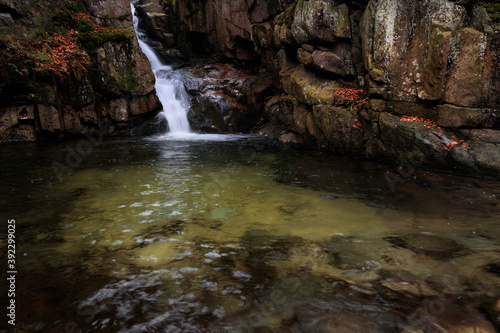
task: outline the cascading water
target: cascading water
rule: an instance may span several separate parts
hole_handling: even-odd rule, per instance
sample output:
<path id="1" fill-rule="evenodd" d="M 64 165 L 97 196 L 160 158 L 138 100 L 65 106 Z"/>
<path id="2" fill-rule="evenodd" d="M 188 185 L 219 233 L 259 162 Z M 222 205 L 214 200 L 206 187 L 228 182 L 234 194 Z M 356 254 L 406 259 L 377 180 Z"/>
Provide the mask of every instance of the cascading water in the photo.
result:
<path id="1" fill-rule="evenodd" d="M 156 78 L 156 82 L 155 86 L 158 97 L 163 107 L 163 114 L 167 120 L 169 127 L 170 133 L 182 134 L 191 132 L 187 116 L 190 105 L 189 97 L 180 78 L 179 74 L 172 70 L 172 67 L 164 64 L 151 47 L 150 47 L 142 40 L 146 37 L 138 28 L 139 19 L 136 15 L 135 5 L 131 2 L 131 8 L 133 19 L 134 27 L 140 47 L 151 63 L 151 67 Z"/>

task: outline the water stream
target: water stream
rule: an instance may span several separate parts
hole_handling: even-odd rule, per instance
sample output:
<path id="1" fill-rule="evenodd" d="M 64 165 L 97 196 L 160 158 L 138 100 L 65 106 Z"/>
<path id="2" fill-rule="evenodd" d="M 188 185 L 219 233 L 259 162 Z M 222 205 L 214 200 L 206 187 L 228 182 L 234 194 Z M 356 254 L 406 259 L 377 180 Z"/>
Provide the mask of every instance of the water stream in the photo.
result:
<path id="1" fill-rule="evenodd" d="M 172 70 L 172 67 L 163 63 L 159 56 L 155 53 L 153 49 L 144 42 L 145 38 L 144 34 L 138 29 L 139 19 L 136 15 L 135 5 L 131 2 L 131 8 L 136 35 L 141 49 L 150 61 L 152 70 L 156 79 L 155 87 L 157 95 L 163 107 L 163 114 L 166 118 L 168 123 L 170 133 L 179 136 L 186 134 L 191 133 L 187 115 L 190 105 L 190 100 L 182 82 L 179 73 Z"/>

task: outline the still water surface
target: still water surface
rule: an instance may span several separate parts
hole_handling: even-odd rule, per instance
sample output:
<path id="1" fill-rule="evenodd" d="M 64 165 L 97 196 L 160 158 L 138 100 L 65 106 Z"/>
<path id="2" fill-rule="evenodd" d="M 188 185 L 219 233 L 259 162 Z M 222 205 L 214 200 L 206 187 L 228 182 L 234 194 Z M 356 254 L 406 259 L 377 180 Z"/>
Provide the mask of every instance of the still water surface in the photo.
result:
<path id="1" fill-rule="evenodd" d="M 447 317 L 449 313 L 474 319 L 470 325 L 498 329 L 500 313 L 495 307 L 500 295 L 500 183 L 416 171 L 391 190 L 384 173 L 397 171 L 381 164 L 274 146 L 264 139 L 252 136 L 195 136 L 191 138 L 167 136 L 144 138 L 122 138 L 106 140 L 84 155 L 81 163 L 70 160 L 72 172 L 55 173 L 53 161 L 65 165 L 70 149 L 76 150 L 81 140 L 65 144 L 43 144 L 0 147 L 1 198 L 2 220 L 16 219 L 17 272 L 17 330 L 31 332 L 335 332 L 416 332 L 423 327 L 439 329 L 462 324 Z M 6 229 L 0 240 L 1 248 L 6 249 Z"/>

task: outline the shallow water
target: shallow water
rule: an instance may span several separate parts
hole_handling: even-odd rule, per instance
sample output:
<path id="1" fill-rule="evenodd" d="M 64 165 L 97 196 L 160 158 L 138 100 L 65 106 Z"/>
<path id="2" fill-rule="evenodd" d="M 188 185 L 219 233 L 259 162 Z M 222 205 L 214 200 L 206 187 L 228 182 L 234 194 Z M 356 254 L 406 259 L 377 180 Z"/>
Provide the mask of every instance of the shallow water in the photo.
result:
<path id="1" fill-rule="evenodd" d="M 500 296 L 500 183 L 424 172 L 413 172 L 392 188 L 384 176 L 394 168 L 374 163 L 274 146 L 264 139 L 252 136 L 167 136 L 110 139 L 82 151 L 82 140 L 64 144 L 39 144 L 1 147 L 1 219 L 16 219 L 16 329 L 33 332 L 258 332 L 362 332 L 409 332 L 426 326 L 432 333 L 456 324 L 498 329 L 500 313 L 495 306 Z M 470 324 L 448 319 L 457 314 L 470 318 Z M 6 229 L 2 231 L 0 245 L 6 250 Z M 71 152 L 83 152 L 81 161 Z"/>

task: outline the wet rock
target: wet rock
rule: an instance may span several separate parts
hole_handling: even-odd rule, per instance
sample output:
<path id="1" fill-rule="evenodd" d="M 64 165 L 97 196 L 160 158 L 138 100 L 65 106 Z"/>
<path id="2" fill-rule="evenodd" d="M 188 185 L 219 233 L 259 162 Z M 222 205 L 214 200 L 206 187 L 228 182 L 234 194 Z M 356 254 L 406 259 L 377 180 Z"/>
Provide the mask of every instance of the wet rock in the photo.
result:
<path id="1" fill-rule="evenodd" d="M 273 44 L 273 33 L 274 31 L 272 25 L 268 22 L 260 24 L 254 24 L 252 29 L 253 33 L 253 40 L 256 46 L 260 48 L 265 50 L 267 49 L 271 49 Z"/>
<path id="2" fill-rule="evenodd" d="M 216 29 L 217 39 L 215 42 L 216 48 L 222 52 L 226 56 L 242 60 L 253 60 L 256 55 L 253 51 L 253 47 L 252 43 L 244 43 L 251 40 L 252 24 L 248 15 L 248 4 L 245 2 L 234 2 L 216 1 L 213 6 L 214 13 L 217 13 L 218 19 L 218 25 Z M 215 23 L 214 19 L 211 24 Z"/>
<path id="3" fill-rule="evenodd" d="M 422 88 L 417 91 L 420 98 L 431 100 L 437 100 L 442 98 L 443 94 L 443 88 L 446 77 L 447 65 L 452 32 L 450 31 L 449 27 L 436 24 L 430 28 L 432 32 L 429 38 L 433 42 L 429 44 L 428 53 L 424 67 L 423 74 L 425 79 L 422 84 Z"/>
<path id="4" fill-rule="evenodd" d="M 272 93 L 272 79 L 266 75 L 250 75 L 242 71 L 237 70 L 228 65 L 215 63 L 211 65 L 206 65 L 202 68 L 198 67 L 188 70 L 188 75 L 184 80 L 186 89 L 193 97 L 191 110 L 188 115 L 191 126 L 195 131 L 218 133 L 237 132 L 249 132 L 254 129 L 261 120 L 264 112 L 264 100 Z"/>
<path id="5" fill-rule="evenodd" d="M 351 38 L 351 27 L 348 9 L 346 4 L 335 6 L 330 2 L 323 0 L 312 0 L 310 1 L 299 1 L 296 8 L 292 28 L 292 33 L 294 38 L 299 44 L 315 42 L 324 43 L 333 43 L 339 38 Z"/>
<path id="6" fill-rule="evenodd" d="M 297 132 L 303 136 L 305 136 L 308 134 L 307 125 L 307 119 L 309 114 L 311 114 L 309 107 L 305 105 L 301 104 L 297 104 L 295 105 L 294 106 L 294 125 L 293 129 Z"/>
<path id="7" fill-rule="evenodd" d="M 94 104 L 90 104 L 92 105 L 85 106 L 78 110 L 78 115 L 80 118 L 82 122 L 90 124 L 98 124 L 97 114 L 95 108 Z"/>
<path id="8" fill-rule="evenodd" d="M 313 137 L 317 137 L 319 133 L 319 130 L 315 122 L 314 116 L 312 112 L 308 112 L 306 119 L 306 125 L 307 133 L 308 133 Z"/>
<path id="9" fill-rule="evenodd" d="M 270 99 L 266 105 L 265 111 L 268 118 L 274 123 L 281 123 L 287 128 L 299 134 L 304 135 L 307 133 L 306 125 L 309 110 L 306 106 L 298 103 L 291 97 L 286 95 L 281 97 L 276 96 Z"/>
<path id="10" fill-rule="evenodd" d="M 268 20 L 293 3 L 293 0 L 287 0 L 278 2 L 272 1 L 267 1 L 258 0 L 250 2 L 250 9 L 249 14 L 252 22 L 262 22 Z"/>
<path id="11" fill-rule="evenodd" d="M 500 144 L 500 130 L 483 129 L 479 129 L 471 132 L 470 137 L 471 140 L 478 141 L 495 144 Z"/>
<path id="12" fill-rule="evenodd" d="M 14 106 L 0 109 L 0 137 L 2 138 L 1 142 L 30 142 L 36 140 L 35 119 L 35 105 L 21 105 L 19 106 Z"/>
<path id="13" fill-rule="evenodd" d="M 379 271 L 381 278 L 380 284 L 385 287 L 395 292 L 407 295 L 410 294 L 419 297 L 425 296 L 428 297 L 432 296 L 433 297 L 439 296 L 439 292 L 435 290 L 430 286 L 423 280 L 418 278 L 408 271 L 404 270 L 393 270 L 383 269 Z"/>
<path id="14" fill-rule="evenodd" d="M 143 136 L 156 134 L 160 133 L 164 133 L 168 131 L 168 123 L 165 117 L 161 113 L 151 120 L 147 121 L 140 125 L 130 130 L 130 135 L 137 136 Z"/>
<path id="15" fill-rule="evenodd" d="M 291 132 L 284 132 L 279 136 L 278 141 L 281 144 L 296 144 L 301 143 L 304 141 L 303 140 L 300 136 L 295 133 Z"/>
<path id="16" fill-rule="evenodd" d="M 490 273 L 494 274 L 500 277 L 500 263 L 492 263 L 494 264 L 489 264 L 483 267 L 484 269 Z"/>
<path id="17" fill-rule="evenodd" d="M 495 126 L 500 119 L 500 112 L 494 109 L 478 108 L 469 108 L 459 107 L 447 104 L 437 107 L 438 117 L 437 123 L 441 126 L 451 128 L 469 127 L 470 128 L 491 128 Z"/>
<path id="18" fill-rule="evenodd" d="M 500 175 L 500 144 L 495 144 L 477 141 L 471 143 L 471 150 L 473 151 L 473 155 L 474 161 L 477 165 L 482 175 L 485 176 L 491 177 L 495 179 L 499 179 Z"/>
<path id="19" fill-rule="evenodd" d="M 401 236 L 390 236 L 385 239 L 395 246 L 412 250 L 414 252 L 426 255 L 438 260 L 447 260 L 456 257 L 462 256 L 470 252 L 462 245 L 452 239 L 433 235 L 418 233 L 414 233 Z"/>
<path id="20" fill-rule="evenodd" d="M 334 332 L 344 333 L 353 332 L 379 332 L 373 325 L 373 323 L 367 321 L 365 317 L 353 315 L 355 314 L 341 313 L 343 314 L 331 315 L 327 315 L 309 318 L 302 314 L 299 318 L 299 325 L 302 331 L 323 333 Z"/>
<path id="21" fill-rule="evenodd" d="M 487 42 L 485 34 L 476 30 L 470 28 L 466 28 L 459 31 L 454 37 L 451 42 L 450 48 L 455 51 L 452 54 L 452 65 L 449 70 L 450 76 L 447 82 L 444 92 L 444 101 L 451 104 L 466 106 L 477 106 L 481 104 L 482 96 L 482 74 Z"/>
<path id="22" fill-rule="evenodd" d="M 317 48 L 309 44 L 304 44 L 299 48 L 297 50 L 297 59 L 302 63 L 310 68 L 314 68 L 327 74 L 343 76 L 352 75 L 356 74 L 353 62 L 352 48 L 350 44 L 344 43 L 339 43 L 334 46 L 329 48 L 323 47 L 319 47 Z"/>
<path id="23" fill-rule="evenodd" d="M 304 48 L 298 48 L 297 51 L 297 58 L 299 61 L 307 66 L 309 66 L 313 64 L 313 60 L 312 53 L 303 49 Z"/>
<path id="24" fill-rule="evenodd" d="M 329 263 L 334 266 L 344 270 L 369 270 L 380 266 L 381 257 L 377 250 L 381 248 L 389 246 L 385 241 L 378 239 L 355 237 L 351 236 L 349 237 L 333 236 L 323 246 L 323 251 L 327 253 L 329 258 Z"/>
<path id="25" fill-rule="evenodd" d="M 97 21 L 97 23 L 101 25 L 108 24 L 112 24 L 114 28 L 128 27 L 132 26 L 132 18 L 130 10 L 130 2 L 126 0 L 116 0 L 112 2 L 104 2 L 97 0 L 88 0 L 88 6 L 89 10 L 92 15 Z"/>
<path id="26" fill-rule="evenodd" d="M 314 105 L 313 112 L 315 124 L 320 133 L 318 136 L 318 142 L 320 146 L 327 147 L 332 150 L 344 153 L 348 152 L 354 155 L 359 154 L 363 154 L 365 141 L 362 133 L 362 129 L 354 125 L 358 122 L 358 117 L 345 108 L 327 105 Z"/>
<path id="27" fill-rule="evenodd" d="M 381 155 L 387 153 L 386 159 L 392 159 L 394 163 L 411 170 L 422 168 L 451 172 L 468 175 L 481 175 L 498 179 L 500 167 L 499 161 L 500 151 L 497 144 L 478 141 L 461 142 L 457 135 L 450 130 L 419 122 L 401 121 L 399 117 L 384 112 L 379 114 L 379 129 L 383 144 Z M 479 132 L 484 134 L 484 140 L 494 140 L 495 132 Z"/>
<path id="28" fill-rule="evenodd" d="M 7 13 L 0 13 L 0 26 L 9 26 L 15 23 L 14 22 L 14 21 L 11 14 Z"/>
<path id="29" fill-rule="evenodd" d="M 139 27 L 140 30 L 145 32 L 152 40 L 162 43 L 165 47 L 170 48 L 175 47 L 175 38 L 173 34 L 169 33 L 170 29 L 171 20 L 158 0 L 142 4 L 136 4 L 136 15 L 140 18 Z"/>
<path id="30" fill-rule="evenodd" d="M 79 81 L 77 85 L 70 85 L 70 95 L 71 101 L 73 106 L 86 106 L 94 103 L 96 99 L 95 96 L 92 85 L 87 75 L 83 75 L 83 77 Z"/>
<path id="31" fill-rule="evenodd" d="M 128 104 L 126 100 L 122 98 L 120 99 L 114 100 L 109 103 L 109 116 L 114 120 L 120 122 L 124 122 L 129 120 L 128 111 Z"/>
<path id="32" fill-rule="evenodd" d="M 338 44 L 335 48 L 330 51 L 325 51 L 319 50 L 312 52 L 312 57 L 313 63 L 315 67 L 328 73 L 341 76 L 354 75 L 355 71 L 351 53 L 350 46 L 345 44 Z"/>
<path id="33" fill-rule="evenodd" d="M 59 115 L 59 111 L 53 106 L 49 106 L 41 104 L 37 105 L 40 123 L 42 130 L 53 132 L 57 130 L 61 130 L 61 124 Z"/>
<path id="34" fill-rule="evenodd" d="M 425 307 L 419 309 L 411 316 L 408 324 L 403 331 L 407 333 L 414 332 L 421 332 L 436 333 L 440 332 L 457 333 L 470 333 L 468 332 L 493 333 L 496 331 L 492 324 L 478 311 L 469 307 L 453 304 L 450 300 L 437 298 L 427 303 Z"/>
<path id="35" fill-rule="evenodd" d="M 257 134 L 264 137 L 268 137 L 273 139 L 277 139 L 279 136 L 281 132 L 281 130 L 282 129 L 278 128 L 271 123 L 266 123 L 258 130 Z"/>
<path id="36" fill-rule="evenodd" d="M 295 326 L 302 332 L 320 332 L 324 333 L 333 332 L 345 333 L 358 332 L 390 332 L 394 330 L 399 320 L 397 316 L 385 310 L 377 309 L 376 304 L 368 300 L 364 300 L 353 295 L 344 295 L 340 293 L 332 297 L 338 300 L 325 301 L 321 300 L 317 301 L 313 304 L 302 304 L 302 307 L 296 309 L 295 318 L 297 322 Z"/>
<path id="37" fill-rule="evenodd" d="M 453 6 L 440 7 L 437 3 L 433 3 L 424 9 L 418 8 L 420 4 L 401 1 L 382 1 L 368 7 L 362 18 L 361 25 L 365 65 L 374 80 L 392 84 L 395 89 L 388 87 L 388 93 L 398 100 L 409 100 L 417 94 L 417 86 L 422 80 L 425 61 L 425 53 L 421 52 L 420 45 L 426 45 L 429 27 L 425 22 L 448 20 L 452 21 L 460 16 L 463 11 L 459 6 Z M 409 24 L 408 17 L 413 17 L 418 23 L 412 31 L 408 30 Z M 388 26 L 385 22 L 396 22 L 393 26 Z M 424 38 L 426 42 L 422 44 L 419 40 Z M 418 16 L 428 17 L 428 21 Z"/>
<path id="38" fill-rule="evenodd" d="M 500 328 L 500 299 L 498 299 L 494 305 L 492 311 L 492 312 L 494 319 L 494 323 L 495 323 L 497 328 Z"/>
<path id="39" fill-rule="evenodd" d="M 300 102 L 307 105 L 326 104 L 332 104 L 338 97 L 334 92 L 342 86 L 335 81 L 328 80 L 306 69 L 304 65 L 302 64 L 297 66 L 286 69 L 280 73 L 282 85 L 286 93 L 295 97 Z"/>
<path id="40" fill-rule="evenodd" d="M 429 120 L 436 121 L 438 116 L 437 108 L 434 106 L 405 101 L 386 101 L 386 111 L 394 115 L 405 116 L 412 116 L 429 119 Z"/>
<path id="41" fill-rule="evenodd" d="M 261 326 L 254 328 L 252 331 L 252 333 L 273 333 L 273 332 L 269 327 L 265 326 Z"/>
<path id="42" fill-rule="evenodd" d="M 406 101 L 414 101 L 417 96 L 421 99 L 434 100 L 442 99 L 449 104 L 472 107 L 480 105 L 489 89 L 493 66 L 489 65 L 490 57 L 486 51 L 488 42 L 484 31 L 463 27 L 467 26 L 466 8 L 448 1 L 444 3 L 437 1 L 430 1 L 426 6 L 418 2 L 394 1 L 383 0 L 369 4 L 361 19 L 361 32 L 364 64 L 373 81 L 369 81 L 370 86 L 374 83 L 381 84 L 384 97 L 395 100 Z M 389 26 L 386 22 L 396 22 Z M 478 17 L 477 21 L 484 21 Z M 482 15 L 478 12 L 475 16 Z"/>
<path id="43" fill-rule="evenodd" d="M 64 124 L 65 131 L 72 134 L 76 134 L 81 133 L 84 131 L 84 127 L 77 112 L 73 107 L 69 106 L 65 106 L 63 110 L 64 110 L 63 114 Z"/>
<path id="44" fill-rule="evenodd" d="M 131 98 L 129 102 L 129 112 L 132 116 L 144 114 L 150 112 L 154 110 L 158 110 L 162 107 L 156 93 L 152 92 L 150 94 Z"/>
<path id="45" fill-rule="evenodd" d="M 154 89 L 155 78 L 151 70 L 149 61 L 140 49 L 138 42 L 134 39 L 131 44 L 110 42 L 104 44 L 101 48 L 97 49 L 97 61 L 99 69 L 105 76 L 102 84 L 104 89 L 119 95 L 124 91 L 136 95 L 145 95 L 151 93 Z M 132 52 L 130 52 L 130 46 L 132 46 Z"/>
<path id="46" fill-rule="evenodd" d="M 6 143 L 11 142 L 31 142 L 36 141 L 37 137 L 36 129 L 34 125 L 23 124 L 16 125 L 18 126 L 2 128 L 2 131 L 0 131 L 0 137 L 3 139 L 0 141 Z M 0 117 L 0 122 L 2 121 Z"/>
<path id="47" fill-rule="evenodd" d="M 295 43 L 295 39 L 294 41 L 293 36 L 291 28 L 284 24 L 282 25 L 276 25 L 273 34 L 273 44 L 275 48 L 279 48 L 285 45 L 294 45 Z"/>
<path id="48" fill-rule="evenodd" d="M 442 131 L 438 131 L 431 128 L 427 128 L 424 124 L 416 122 L 402 122 L 399 117 L 383 112 L 379 117 L 380 136 L 384 144 L 384 148 L 390 156 L 400 163 L 400 161 L 408 161 L 409 165 L 424 166 L 431 163 L 435 166 L 441 165 L 445 162 L 439 160 L 448 142 L 452 140 L 459 141 L 451 132 Z"/>
<path id="49" fill-rule="evenodd" d="M 425 280 L 433 289 L 441 292 L 448 289 L 455 290 L 459 290 L 463 287 L 463 282 L 460 277 L 456 275 L 446 274 L 440 274 L 436 275 L 432 275 L 428 276 Z"/>
<path id="50" fill-rule="evenodd" d="M 3 8 L 2 7 L 2 12 L 5 12 L 10 13 L 16 15 L 21 15 L 22 11 L 20 6 L 19 1 L 9 0 L 0 0 L 0 4 Z"/>
<path id="51" fill-rule="evenodd" d="M 258 256 L 258 261 L 265 261 L 274 257 L 279 258 L 286 256 L 289 249 L 293 246 L 300 243 L 300 239 L 298 237 L 286 236 L 278 236 L 263 230 L 254 229 L 246 232 L 241 241 L 242 247 L 250 252 L 252 257 L 256 259 Z"/>

